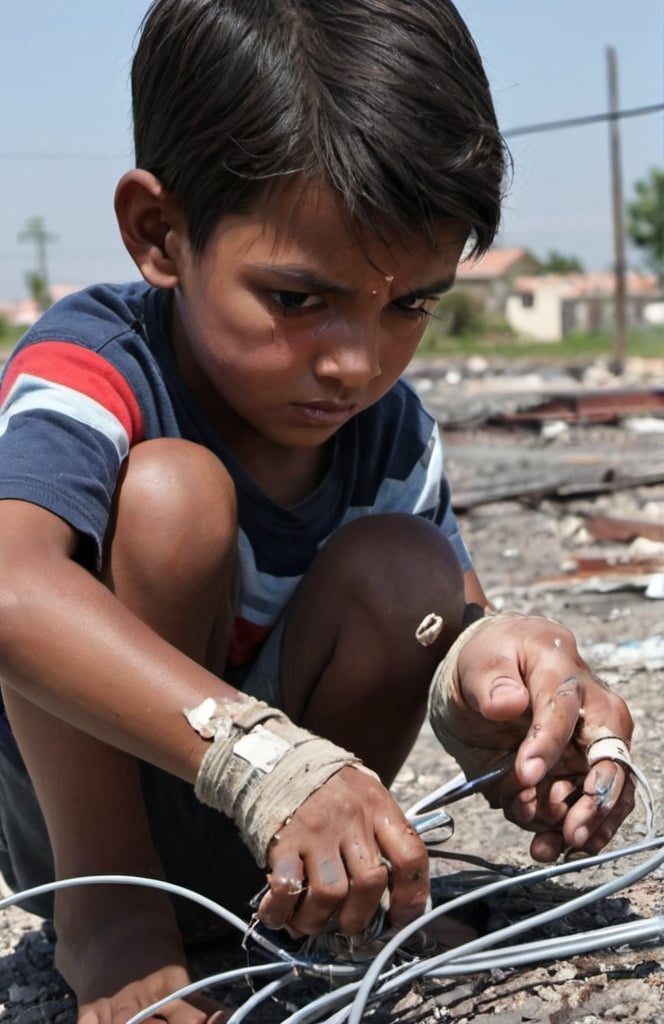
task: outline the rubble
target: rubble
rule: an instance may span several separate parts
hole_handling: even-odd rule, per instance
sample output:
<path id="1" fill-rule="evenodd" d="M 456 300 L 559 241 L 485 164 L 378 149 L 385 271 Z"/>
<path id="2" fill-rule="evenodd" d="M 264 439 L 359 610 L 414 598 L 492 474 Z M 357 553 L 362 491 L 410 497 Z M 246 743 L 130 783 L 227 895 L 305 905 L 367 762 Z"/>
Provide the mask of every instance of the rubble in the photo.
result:
<path id="1" fill-rule="evenodd" d="M 620 384 L 601 364 L 592 374 L 580 368 L 495 367 L 479 360 L 470 365 L 437 359 L 416 365 L 412 377 L 445 427 L 446 463 L 463 532 L 488 595 L 500 607 L 553 616 L 571 627 L 592 667 L 629 701 L 635 723 L 634 756 L 649 777 L 660 809 L 664 796 L 661 738 L 664 727 L 664 639 L 661 602 L 646 599 L 647 587 L 660 578 L 664 522 L 664 442 L 656 430 L 627 429 L 627 422 L 545 420 L 556 429 L 489 423 L 491 415 L 531 400 L 535 406 L 554 394 Z M 620 949 L 526 969 L 423 985 L 371 1017 L 378 1024 L 412 1024 L 548 1021 L 552 1024 L 624 1020 L 660 1024 L 664 991 L 664 949 L 661 944 L 643 950 Z M 53 966 L 53 930 L 16 908 L 1 913 L 0 996 L 5 1024 L 74 1024 L 76 1014 L 71 996 Z M 527 837 L 476 796 L 455 808 L 455 835 L 444 850 L 450 859 L 434 862 L 435 886 L 467 886 L 471 873 L 459 858 L 488 856 L 510 866 L 528 866 Z M 456 773 L 457 768 L 425 724 L 415 748 L 394 785 L 394 793 L 404 808 Z M 644 879 L 620 898 L 605 901 L 569 923 L 570 929 L 662 912 L 662 876 Z M 570 895 L 570 888 L 544 886 L 483 907 L 484 927 L 501 924 Z M 634 366 L 631 360 L 623 384 L 637 390 L 664 386 L 664 361 Z M 638 585 L 608 590 L 573 588 L 570 568 L 587 581 L 620 575 L 622 582 L 639 577 Z M 229 957 L 228 949 L 208 950 L 206 970 L 222 970 Z M 621 842 L 640 838 L 643 824 L 637 813 L 624 827 Z M 256 1015 L 256 1024 L 283 1019 L 283 1007 L 275 1007 L 273 1016 Z M 629 546 L 638 537 L 650 540 L 657 547 Z M 459 426 L 468 411 L 478 414 L 472 422 Z M 662 420 L 647 413 L 634 421 Z"/>

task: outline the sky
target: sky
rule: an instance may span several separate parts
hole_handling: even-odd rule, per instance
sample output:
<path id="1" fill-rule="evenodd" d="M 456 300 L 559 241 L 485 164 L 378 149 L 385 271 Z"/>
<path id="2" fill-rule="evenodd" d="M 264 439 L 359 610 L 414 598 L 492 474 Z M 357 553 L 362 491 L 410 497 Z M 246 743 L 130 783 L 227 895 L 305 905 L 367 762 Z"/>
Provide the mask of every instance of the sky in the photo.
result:
<path id="1" fill-rule="evenodd" d="M 25 275 L 36 265 L 35 246 L 18 238 L 30 217 L 42 216 L 52 239 L 47 249 L 50 282 L 77 285 L 133 279 L 138 274 L 122 246 L 113 213 L 113 191 L 120 176 L 132 166 L 129 70 L 137 30 L 148 0 L 67 0 L 66 5 L 43 0 L 3 3 L 0 18 L 0 301 L 18 300 L 26 294 Z M 659 0 L 460 0 L 456 4 L 472 30 L 484 59 L 502 131 L 540 123 L 601 113 L 608 109 L 606 48 L 612 45 L 617 53 L 620 110 L 664 103 L 664 4 Z M 608 269 L 614 261 L 608 124 L 601 123 L 509 138 L 514 166 L 498 244 L 525 247 L 541 258 L 553 249 L 580 259 L 588 271 Z M 634 182 L 647 176 L 652 166 L 664 167 L 664 111 L 620 121 L 623 187 L 626 201 L 633 195 Z M 640 255 L 629 252 L 630 265 L 640 266 Z"/>

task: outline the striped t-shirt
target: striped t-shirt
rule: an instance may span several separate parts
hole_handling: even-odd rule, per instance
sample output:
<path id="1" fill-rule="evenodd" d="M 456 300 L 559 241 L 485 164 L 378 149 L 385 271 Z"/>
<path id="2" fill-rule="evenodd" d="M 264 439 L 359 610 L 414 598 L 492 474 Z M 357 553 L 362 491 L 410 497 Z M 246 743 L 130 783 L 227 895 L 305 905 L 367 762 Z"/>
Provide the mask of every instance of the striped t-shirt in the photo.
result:
<path id="1" fill-rule="evenodd" d="M 450 489 L 443 474 L 442 448 L 437 426 L 407 381 L 399 380 L 383 398 L 338 430 L 328 471 L 316 490 L 292 508 L 277 505 L 261 490 L 219 438 L 177 370 L 169 342 L 170 293 L 137 283 L 120 286 L 99 285 L 69 296 L 49 309 L 22 339 L 5 367 L 0 390 L 0 498 L 21 499 L 40 505 L 67 521 L 84 539 L 98 568 L 120 468 L 132 444 L 159 437 L 182 437 L 208 447 L 224 462 L 237 489 L 242 595 L 228 660 L 237 665 L 251 658 L 268 633 L 319 549 L 340 526 L 361 516 L 389 512 L 415 513 L 438 523 L 449 538 L 465 571 L 471 564 L 450 505 Z"/>

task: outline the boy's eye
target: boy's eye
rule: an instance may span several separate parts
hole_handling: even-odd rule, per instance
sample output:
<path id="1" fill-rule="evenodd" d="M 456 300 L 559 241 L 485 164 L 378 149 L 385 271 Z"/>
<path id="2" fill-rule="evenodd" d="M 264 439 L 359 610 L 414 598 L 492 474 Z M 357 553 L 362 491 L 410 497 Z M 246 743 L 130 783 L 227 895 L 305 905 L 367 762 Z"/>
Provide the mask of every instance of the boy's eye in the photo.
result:
<path id="1" fill-rule="evenodd" d="M 398 313 L 408 318 L 417 319 L 430 316 L 432 315 L 439 300 L 439 296 L 422 296 L 408 295 L 395 300 L 392 305 Z"/>
<path id="2" fill-rule="evenodd" d="M 284 313 L 293 313 L 313 307 L 320 302 L 320 297 L 311 293 L 305 292 L 285 290 L 269 291 L 270 297 L 274 300 Z"/>

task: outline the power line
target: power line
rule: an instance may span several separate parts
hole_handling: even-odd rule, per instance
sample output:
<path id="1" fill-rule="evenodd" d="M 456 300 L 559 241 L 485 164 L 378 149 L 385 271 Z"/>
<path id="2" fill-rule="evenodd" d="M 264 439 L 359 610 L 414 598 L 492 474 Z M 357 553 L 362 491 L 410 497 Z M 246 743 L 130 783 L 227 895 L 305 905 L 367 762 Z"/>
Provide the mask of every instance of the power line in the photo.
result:
<path id="1" fill-rule="evenodd" d="M 506 137 L 529 134 L 595 123 L 620 120 L 626 118 L 650 114 L 660 111 L 664 111 L 664 103 L 660 103 L 621 111 L 610 111 L 603 113 L 549 122 L 545 122 L 506 130 L 502 134 Z"/>
<path id="2" fill-rule="evenodd" d="M 615 112 L 610 111 L 602 113 L 555 121 L 538 123 L 505 130 L 502 134 L 506 137 L 530 134 L 601 122 L 612 121 L 651 114 L 664 110 L 664 102 Z M 0 152 L 0 160 L 13 161 L 116 161 L 128 159 L 128 154 L 94 153 L 38 153 Z"/>
<path id="3" fill-rule="evenodd" d="M 83 153 L 32 153 L 10 152 L 0 152 L 0 160 L 16 161 L 116 161 L 128 159 L 128 154 L 92 153 L 87 154 Z"/>

